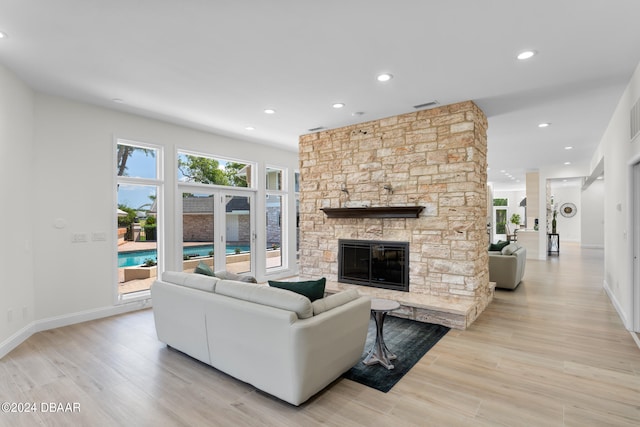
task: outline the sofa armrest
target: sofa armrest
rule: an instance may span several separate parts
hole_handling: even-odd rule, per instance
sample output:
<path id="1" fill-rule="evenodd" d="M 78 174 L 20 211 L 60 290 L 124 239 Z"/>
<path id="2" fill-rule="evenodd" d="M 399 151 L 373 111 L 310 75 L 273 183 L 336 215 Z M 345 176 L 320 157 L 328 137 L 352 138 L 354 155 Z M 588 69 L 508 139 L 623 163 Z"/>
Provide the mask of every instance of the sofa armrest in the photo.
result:
<path id="1" fill-rule="evenodd" d="M 515 289 L 521 280 L 518 276 L 518 259 L 517 255 L 489 255 L 489 280 L 496 283 L 496 287 L 510 289 Z"/>

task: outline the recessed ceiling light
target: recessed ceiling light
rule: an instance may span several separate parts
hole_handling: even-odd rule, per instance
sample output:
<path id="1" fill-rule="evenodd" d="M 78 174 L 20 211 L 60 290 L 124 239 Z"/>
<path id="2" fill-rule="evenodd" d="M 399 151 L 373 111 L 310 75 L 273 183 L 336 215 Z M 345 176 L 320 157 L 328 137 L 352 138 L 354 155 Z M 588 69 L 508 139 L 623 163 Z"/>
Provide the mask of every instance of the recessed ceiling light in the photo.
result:
<path id="1" fill-rule="evenodd" d="M 265 108 L 264 113 L 269 114 L 275 114 L 276 111 L 273 109 L 266 109 Z"/>
<path id="2" fill-rule="evenodd" d="M 247 126 L 246 125 L 245 130 L 250 131 L 252 131 L 256 129 L 252 126 Z"/>
<path id="3" fill-rule="evenodd" d="M 338 109 L 342 108 L 346 105 L 343 103 L 334 103 L 332 106 L 333 108 Z"/>
<path id="4" fill-rule="evenodd" d="M 393 75 L 388 73 L 384 73 L 377 76 L 377 80 L 381 82 L 386 82 L 392 79 L 393 77 Z"/>
<path id="5" fill-rule="evenodd" d="M 600 176 L 595 179 L 599 180 L 603 180 L 605 178 L 602 176 Z"/>
<path id="6" fill-rule="evenodd" d="M 8 35 L 6 33 L 2 32 L 0 32 L 0 39 L 3 39 L 8 37 Z"/>
<path id="7" fill-rule="evenodd" d="M 524 60 L 529 59 L 537 54 L 537 52 L 533 50 L 528 50 L 522 52 L 517 55 L 517 59 L 522 60 Z"/>
<path id="8" fill-rule="evenodd" d="M 569 165 L 572 163 L 570 162 L 566 161 L 568 162 L 564 162 L 564 165 Z"/>
<path id="9" fill-rule="evenodd" d="M 574 148 L 571 146 L 565 146 L 564 149 L 566 150 L 570 150 Z"/>
<path id="10" fill-rule="evenodd" d="M 117 103 L 122 103 L 124 102 L 123 99 L 118 98 L 114 98 L 113 97 L 112 102 Z"/>
<path id="11" fill-rule="evenodd" d="M 540 128 L 544 128 L 549 127 L 551 123 L 544 122 L 546 123 L 542 123 L 538 124 L 539 129 Z"/>

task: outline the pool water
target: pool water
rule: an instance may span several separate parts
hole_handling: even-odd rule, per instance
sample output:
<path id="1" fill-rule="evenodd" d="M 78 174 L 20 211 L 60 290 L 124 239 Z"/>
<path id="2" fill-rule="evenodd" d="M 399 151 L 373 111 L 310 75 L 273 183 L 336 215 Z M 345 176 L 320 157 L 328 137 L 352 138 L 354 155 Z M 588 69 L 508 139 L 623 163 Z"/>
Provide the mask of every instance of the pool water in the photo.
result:
<path id="1" fill-rule="evenodd" d="M 139 266 L 145 263 L 146 259 L 152 259 L 155 261 L 157 257 L 157 253 L 155 249 L 151 250 L 147 250 L 124 252 L 118 252 L 118 267 L 126 267 Z M 204 245 L 202 246 L 191 246 L 183 248 L 183 254 L 193 256 L 208 256 L 210 251 L 213 249 L 211 245 Z M 234 254 L 237 247 L 243 252 L 249 251 L 249 246 L 229 245 L 226 248 L 226 255 Z"/>

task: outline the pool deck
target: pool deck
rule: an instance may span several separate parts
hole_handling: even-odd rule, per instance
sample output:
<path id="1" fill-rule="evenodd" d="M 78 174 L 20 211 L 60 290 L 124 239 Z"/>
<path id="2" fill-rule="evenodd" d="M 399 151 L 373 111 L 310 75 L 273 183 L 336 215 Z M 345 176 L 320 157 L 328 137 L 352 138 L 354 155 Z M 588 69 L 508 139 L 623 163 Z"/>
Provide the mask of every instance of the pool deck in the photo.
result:
<path id="1" fill-rule="evenodd" d="M 157 246 L 157 241 L 138 241 L 134 242 L 128 241 L 118 246 L 118 252 L 127 252 L 147 250 L 155 250 Z M 182 246 L 196 246 L 213 245 L 213 242 L 184 242 Z"/>
<path id="2" fill-rule="evenodd" d="M 119 293 L 123 294 L 146 290 L 148 290 L 153 282 L 156 278 L 154 277 L 146 279 L 139 279 L 124 281 L 124 268 L 118 268 Z M 155 241 L 149 242 L 144 241 L 142 242 L 126 242 L 118 246 L 118 252 L 125 252 L 147 250 L 154 250 L 157 246 Z M 227 270 L 236 273 L 249 270 L 249 261 L 241 261 L 227 265 Z M 267 258 L 267 268 L 278 266 L 281 261 L 279 257 L 275 258 Z M 210 242 L 185 242 L 183 246 L 201 246 L 214 243 Z"/>

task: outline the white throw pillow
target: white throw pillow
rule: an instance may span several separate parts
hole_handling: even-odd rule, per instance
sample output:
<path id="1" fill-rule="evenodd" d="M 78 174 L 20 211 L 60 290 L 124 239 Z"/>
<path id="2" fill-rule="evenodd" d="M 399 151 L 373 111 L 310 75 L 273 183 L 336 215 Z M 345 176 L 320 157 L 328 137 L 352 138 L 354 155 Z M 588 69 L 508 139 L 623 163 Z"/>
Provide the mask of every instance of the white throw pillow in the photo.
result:
<path id="1" fill-rule="evenodd" d="M 316 315 L 332 309 L 333 308 L 343 305 L 351 301 L 356 299 L 360 296 L 357 290 L 353 289 L 349 289 L 335 294 L 330 295 L 324 298 L 316 300 L 312 304 L 313 310 L 313 314 Z"/>

